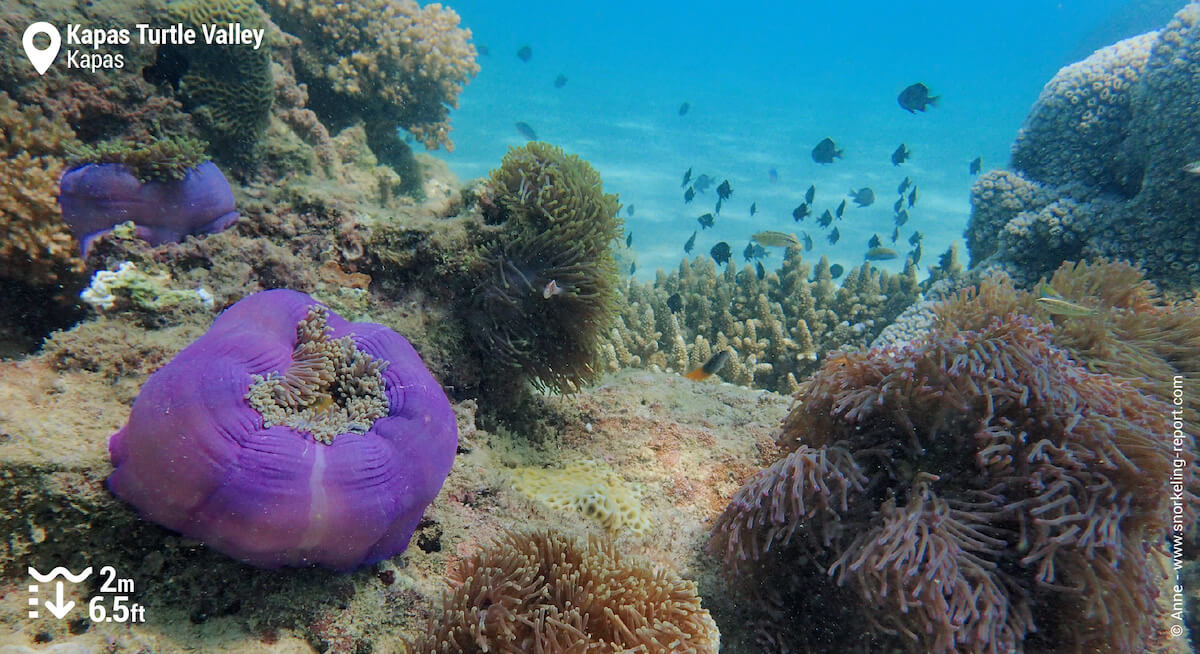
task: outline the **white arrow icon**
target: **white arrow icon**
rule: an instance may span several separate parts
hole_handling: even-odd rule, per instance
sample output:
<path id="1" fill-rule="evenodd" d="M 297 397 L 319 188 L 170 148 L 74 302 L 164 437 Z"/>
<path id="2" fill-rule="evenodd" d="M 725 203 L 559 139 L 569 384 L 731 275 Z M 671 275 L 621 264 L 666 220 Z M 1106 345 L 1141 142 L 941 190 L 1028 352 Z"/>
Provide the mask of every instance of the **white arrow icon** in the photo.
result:
<path id="1" fill-rule="evenodd" d="M 63 588 L 63 582 L 59 580 L 56 584 L 56 599 L 55 603 L 48 600 L 42 603 L 56 618 L 61 619 L 75 606 L 74 601 L 68 601 L 64 603 Z"/>
<path id="2" fill-rule="evenodd" d="M 23 34 L 22 43 L 25 52 L 35 69 L 40 75 L 44 75 L 57 56 L 61 45 L 61 35 L 55 26 L 47 22 L 42 21 L 30 24 Z M 34 39 L 38 34 L 45 34 L 49 39 L 49 46 L 44 49 L 39 49 L 35 46 Z"/>

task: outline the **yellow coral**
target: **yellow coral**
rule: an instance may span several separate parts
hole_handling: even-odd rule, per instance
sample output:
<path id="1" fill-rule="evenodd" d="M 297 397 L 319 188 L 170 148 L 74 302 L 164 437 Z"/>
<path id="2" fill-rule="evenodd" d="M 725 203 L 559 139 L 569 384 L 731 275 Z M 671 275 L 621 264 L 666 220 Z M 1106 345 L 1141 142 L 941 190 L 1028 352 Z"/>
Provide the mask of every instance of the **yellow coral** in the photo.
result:
<path id="1" fill-rule="evenodd" d="M 65 275 L 82 273 L 82 262 L 77 255 L 77 247 L 62 219 L 57 200 L 58 181 L 63 165 L 61 155 L 76 139 L 67 123 L 49 119 L 36 107 L 22 107 L 5 93 L 0 91 L 0 221 L 0 232 L 6 235 L 0 242 L 0 278 L 17 279 L 31 283 L 46 284 L 61 281 Z"/>
<path id="2" fill-rule="evenodd" d="M 529 498 L 542 503 L 557 511 L 576 511 L 599 522 L 609 531 L 630 531 L 641 535 L 649 529 L 649 518 L 642 509 L 639 493 L 615 472 L 600 462 L 585 459 L 570 464 L 563 469 L 522 468 L 512 471 L 514 488 Z"/>

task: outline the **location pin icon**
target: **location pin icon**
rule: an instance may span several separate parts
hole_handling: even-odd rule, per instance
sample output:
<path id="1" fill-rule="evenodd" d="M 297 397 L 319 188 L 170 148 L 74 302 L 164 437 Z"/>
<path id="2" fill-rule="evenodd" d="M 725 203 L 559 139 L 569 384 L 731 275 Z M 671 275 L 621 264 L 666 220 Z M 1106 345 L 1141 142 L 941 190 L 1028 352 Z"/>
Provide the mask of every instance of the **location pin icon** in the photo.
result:
<path id="1" fill-rule="evenodd" d="M 61 45 L 61 36 L 56 27 L 48 22 L 41 21 L 30 24 L 23 34 L 22 43 L 25 52 L 35 69 L 40 75 L 44 75 L 57 56 Z M 34 43 L 34 38 L 39 34 L 44 34 L 48 37 L 50 42 L 48 47 L 44 49 L 38 49 Z"/>

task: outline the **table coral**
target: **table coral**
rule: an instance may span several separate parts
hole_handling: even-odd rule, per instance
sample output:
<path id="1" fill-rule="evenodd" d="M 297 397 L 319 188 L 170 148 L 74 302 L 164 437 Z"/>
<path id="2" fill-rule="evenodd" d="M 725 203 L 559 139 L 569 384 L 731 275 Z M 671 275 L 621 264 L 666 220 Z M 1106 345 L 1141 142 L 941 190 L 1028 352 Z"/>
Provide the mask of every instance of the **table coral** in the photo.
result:
<path id="1" fill-rule="evenodd" d="M 972 188 L 972 215 L 966 232 L 973 266 L 998 264 L 1024 285 L 1052 272 L 1062 261 L 1099 257 L 1128 260 L 1143 268 L 1156 284 L 1174 290 L 1189 289 L 1200 264 L 1200 224 L 1194 218 L 1194 207 L 1200 204 L 1200 184 L 1183 169 L 1200 153 L 1200 112 L 1195 101 L 1200 89 L 1200 4 L 1189 3 L 1161 30 L 1122 41 L 1060 71 L 1043 90 L 1016 138 L 1009 170 L 983 175 Z"/>
<path id="2" fill-rule="evenodd" d="M 470 31 L 459 28 L 459 15 L 442 5 L 432 4 L 422 8 L 414 0 L 371 0 L 367 2 L 330 3 L 317 0 L 269 0 L 266 4 L 274 20 L 285 30 L 302 40 L 295 56 L 297 78 L 308 85 L 311 107 L 332 129 L 340 129 L 362 119 L 367 125 L 386 124 L 390 130 L 397 125 L 409 131 L 430 150 L 441 146 L 451 150 L 449 110 L 457 106 L 457 97 L 467 82 L 479 71 L 474 47 L 469 43 Z"/>
<path id="3" fill-rule="evenodd" d="M 713 545 L 739 588 L 757 605 L 760 642 L 773 652 L 788 648 L 806 651 L 899 649 L 921 653 L 1087 650 L 1140 653 L 1159 613 L 1155 599 L 1162 573 L 1146 552 L 1162 547 L 1172 458 L 1168 427 L 1169 405 L 1074 362 L 1050 341 L 1051 326 L 1015 311 L 962 323 L 944 322 L 913 344 L 834 355 L 801 389 L 777 439 L 788 454 L 746 483 L 713 527 Z M 962 293 L 946 305 L 970 313 L 974 298 Z"/>
<path id="4" fill-rule="evenodd" d="M 609 368 L 652 365 L 682 373 L 701 365 L 715 352 L 732 349 L 730 362 L 717 374 L 734 383 L 785 392 L 795 391 L 800 380 L 817 368 L 824 353 L 848 345 L 867 345 L 888 323 L 919 297 L 915 266 L 909 264 L 901 275 L 893 275 L 866 264 L 849 270 L 839 286 L 835 284 L 824 256 L 812 269 L 798 248 L 789 248 L 781 270 L 759 279 L 751 267 L 740 271 L 730 265 L 720 274 L 707 256 L 681 262 L 679 270 L 668 275 L 661 272 L 654 283 L 629 282 L 619 316 L 604 345 L 602 364 Z M 680 310 L 672 312 L 667 299 L 678 293 Z"/>
<path id="5" fill-rule="evenodd" d="M 405 339 L 380 324 L 346 322 L 300 292 L 277 290 L 254 294 L 225 311 L 206 334 L 185 349 L 149 379 L 134 402 L 129 422 L 111 438 L 109 449 L 115 469 L 107 482 L 114 494 L 136 506 L 142 516 L 252 565 L 267 567 L 319 564 L 344 571 L 403 553 L 426 506 L 433 500 L 449 471 L 457 445 L 457 425 L 445 394 Z"/>
<path id="6" fill-rule="evenodd" d="M 695 584 L 637 557 L 621 554 L 611 542 L 593 537 L 585 542 L 553 531 L 506 532 L 450 573 L 450 589 L 443 598 L 440 617 L 431 620 L 426 633 L 412 648 L 413 654 L 496 652 L 502 654 L 566 654 L 638 652 L 649 654 L 716 654 L 720 643 L 717 629 L 707 611 L 702 608 Z"/>

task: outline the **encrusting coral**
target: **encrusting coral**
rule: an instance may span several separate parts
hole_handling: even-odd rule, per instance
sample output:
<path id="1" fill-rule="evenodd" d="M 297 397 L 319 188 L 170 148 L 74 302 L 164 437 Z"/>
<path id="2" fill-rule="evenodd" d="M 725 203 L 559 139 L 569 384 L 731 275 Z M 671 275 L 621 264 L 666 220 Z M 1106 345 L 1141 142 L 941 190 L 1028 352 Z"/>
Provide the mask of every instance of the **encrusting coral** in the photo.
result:
<path id="1" fill-rule="evenodd" d="M 695 584 L 641 559 L 619 553 L 612 542 L 594 537 L 585 542 L 556 532 L 538 531 L 527 533 L 505 531 L 496 541 L 460 564 L 448 577 L 451 588 L 444 596 L 441 615 L 431 620 L 425 634 L 410 650 L 415 654 L 451 654 L 486 652 L 505 654 L 616 654 L 620 652 L 642 652 L 646 654 L 717 654 L 720 636 L 708 612 L 702 608 Z"/>
<path id="2" fill-rule="evenodd" d="M 609 532 L 618 533 L 626 531 L 637 534 L 645 534 L 651 526 L 649 517 L 643 508 L 640 493 L 608 466 L 593 460 L 581 460 L 556 470 L 537 468 L 519 468 L 512 471 L 514 489 L 527 497 L 545 505 L 558 514 L 577 512 L 599 523 Z"/>
<path id="3" fill-rule="evenodd" d="M 1168 403 L 1074 361 L 1052 341 L 1053 325 L 963 293 L 946 302 L 932 331 L 909 344 L 834 354 L 802 387 L 776 439 L 787 453 L 740 489 L 714 525 L 712 545 L 738 587 L 754 606 L 761 645 L 770 651 L 901 650 L 921 653 L 1091 651 L 1142 653 L 1154 629 L 1161 571 L 1147 553 L 1163 547 L 1172 464 Z M 956 323 L 951 317 L 976 312 L 978 318 Z"/>
<path id="4" fill-rule="evenodd" d="M 294 57 L 297 79 L 309 86 L 310 106 L 328 127 L 336 131 L 361 119 L 370 131 L 373 125 L 402 126 L 430 150 L 441 146 L 451 150 L 449 110 L 457 106 L 457 95 L 478 70 L 475 48 L 469 43 L 470 31 L 458 28 L 459 15 L 437 3 L 422 8 L 412 0 L 372 0 L 365 2 L 330 3 L 317 0 L 267 0 L 268 11 L 282 29 L 302 39 Z"/>
<path id="5" fill-rule="evenodd" d="M 1128 260 L 1141 267 L 1156 284 L 1169 291 L 1188 290 L 1200 264 L 1200 223 L 1194 219 L 1200 191 L 1195 175 L 1186 171 L 1200 153 L 1200 110 L 1195 100 L 1200 91 L 1196 62 L 1200 60 L 1200 3 L 1187 3 L 1164 29 L 1126 40 L 1096 52 L 1086 60 L 1063 68 L 1045 87 L 1017 136 L 1009 171 L 996 171 L 983 175 L 972 188 L 972 214 L 966 234 L 973 266 L 995 264 L 1026 285 L 1056 269 L 1064 260 L 1103 258 Z"/>
<path id="6" fill-rule="evenodd" d="M 484 220 L 497 225 L 495 236 L 482 245 L 477 268 L 479 279 L 467 310 L 472 336 L 484 359 L 509 375 L 516 374 L 543 388 L 567 392 L 596 377 L 599 341 L 613 315 L 616 299 L 617 272 L 612 250 L 622 228 L 617 195 L 604 193 L 601 177 L 587 162 L 546 143 L 535 142 L 510 150 L 488 180 Z"/>
<path id="7" fill-rule="evenodd" d="M 701 365 L 714 353 L 730 348 L 730 362 L 717 374 L 731 382 L 783 392 L 794 392 L 800 380 L 816 369 L 823 354 L 843 346 L 868 344 L 894 318 L 920 296 L 915 266 L 909 263 L 902 274 L 893 275 L 866 264 L 849 270 L 839 286 L 833 281 L 828 260 L 823 257 L 812 271 L 798 248 L 788 248 L 782 269 L 759 279 L 753 269 L 729 266 L 720 274 L 709 257 L 681 261 L 679 270 L 668 275 L 661 272 L 653 284 L 630 281 L 615 326 L 609 330 L 601 362 L 608 369 L 654 365 L 681 373 Z"/>

